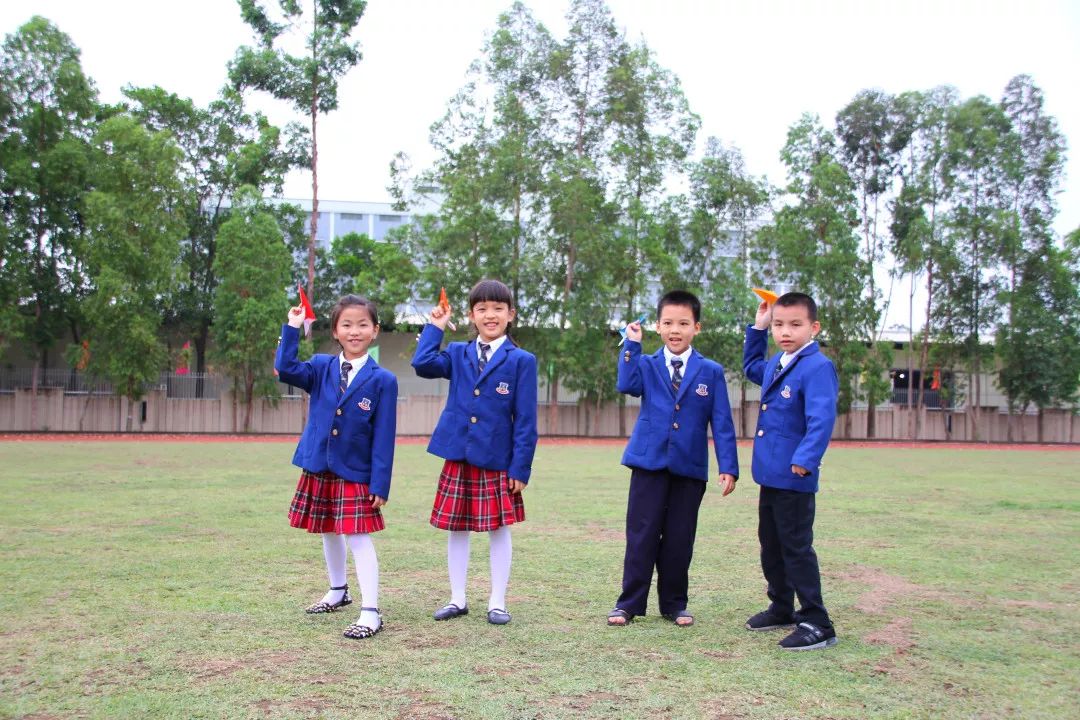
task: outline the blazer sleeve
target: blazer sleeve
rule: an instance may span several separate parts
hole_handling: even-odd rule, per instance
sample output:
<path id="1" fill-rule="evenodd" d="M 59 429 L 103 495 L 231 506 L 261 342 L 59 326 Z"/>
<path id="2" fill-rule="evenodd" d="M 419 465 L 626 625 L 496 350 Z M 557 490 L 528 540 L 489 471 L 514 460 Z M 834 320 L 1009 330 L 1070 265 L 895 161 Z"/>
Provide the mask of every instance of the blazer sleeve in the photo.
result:
<path id="1" fill-rule="evenodd" d="M 392 475 L 396 433 L 396 418 L 398 387 L 397 378 L 391 373 L 385 370 L 380 390 L 381 396 L 375 410 L 372 432 L 372 461 L 370 483 L 370 490 L 373 495 L 388 499 Z"/>
<path id="2" fill-rule="evenodd" d="M 524 352 L 517 366 L 517 388 L 514 394 L 513 416 L 513 451 L 508 470 L 508 477 L 528 484 L 531 474 L 531 467 L 538 438 L 537 421 L 537 368 L 535 356 Z"/>
<path id="3" fill-rule="evenodd" d="M 824 363 L 804 382 L 804 407 L 806 422 L 806 431 L 792 457 L 791 463 L 807 469 L 812 475 L 817 473 L 832 434 L 836 417 L 836 401 L 838 390 L 838 380 L 834 366 L 830 363 Z"/>
<path id="4" fill-rule="evenodd" d="M 411 363 L 418 376 L 429 379 L 450 378 L 452 365 L 449 352 L 439 350 L 444 336 L 444 331 L 433 324 L 428 323 L 423 328 Z"/>
<path id="5" fill-rule="evenodd" d="M 726 380 L 722 366 L 720 366 L 718 381 L 715 390 L 711 423 L 715 453 L 717 461 L 718 473 L 727 473 L 737 477 L 739 473 L 736 439 Z"/>
<path id="6" fill-rule="evenodd" d="M 758 385 L 763 385 L 764 372 L 766 361 L 768 330 L 759 330 L 750 325 L 746 329 L 743 357 L 743 371 L 748 380 Z"/>
<path id="7" fill-rule="evenodd" d="M 286 324 L 282 328 L 280 340 L 275 359 L 275 367 L 281 381 L 304 390 L 310 394 L 315 380 L 316 374 L 311 362 L 302 362 L 298 360 L 299 329 Z"/>
<path id="8" fill-rule="evenodd" d="M 624 347 L 619 356 L 617 375 L 617 391 L 635 397 L 640 397 L 643 393 L 643 381 L 641 367 L 641 361 L 642 346 L 640 342 L 627 339 L 624 343 Z"/>

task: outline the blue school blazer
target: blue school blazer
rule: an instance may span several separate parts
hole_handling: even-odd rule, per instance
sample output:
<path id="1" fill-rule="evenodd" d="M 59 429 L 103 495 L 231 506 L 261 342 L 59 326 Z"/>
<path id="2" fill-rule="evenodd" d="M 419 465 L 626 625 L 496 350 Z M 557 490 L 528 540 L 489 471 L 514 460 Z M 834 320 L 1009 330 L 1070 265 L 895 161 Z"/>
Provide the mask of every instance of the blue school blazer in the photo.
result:
<path id="1" fill-rule="evenodd" d="M 619 392 L 642 398 L 640 413 L 622 459 L 622 465 L 649 470 L 666 470 L 672 474 L 708 481 L 708 445 L 707 428 L 711 423 L 718 472 L 738 476 L 738 463 L 734 430 L 724 371 L 721 365 L 692 350 L 678 393 L 672 387 L 662 347 L 651 355 L 643 355 L 640 342 L 626 340 L 618 363 L 617 388 Z"/>
<path id="2" fill-rule="evenodd" d="M 445 378 L 450 380 L 448 398 L 427 449 L 430 453 L 448 460 L 465 461 L 474 466 L 494 470 L 505 470 L 510 478 L 528 483 L 537 440 L 537 378 L 536 359 L 532 354 L 514 345 L 508 337 L 492 356 L 482 374 L 478 370 L 478 354 L 475 341 L 450 343 L 444 351 L 439 350 L 445 332 L 433 324 L 427 324 L 422 330 L 412 362 L 418 376 L 431 379 Z"/>
<path id="3" fill-rule="evenodd" d="M 769 330 L 756 330 L 751 324 L 746 330 L 743 364 L 746 377 L 762 387 L 758 421 L 755 433 L 752 458 L 752 476 L 759 485 L 811 493 L 818 491 L 819 469 L 835 424 L 838 381 L 833 363 L 821 352 L 816 341 L 806 347 L 774 378 L 774 373 L 783 352 L 766 359 Z M 793 464 L 809 469 L 810 475 L 801 478 L 790 470 Z"/>
<path id="4" fill-rule="evenodd" d="M 395 444 L 398 384 L 395 376 L 380 366 L 369 356 L 363 367 L 357 372 L 345 393 L 339 399 L 340 365 L 337 355 L 317 354 L 304 363 L 297 360 L 299 329 L 284 325 L 274 365 L 282 381 L 310 393 L 309 417 L 291 462 L 310 472 L 331 471 L 345 480 L 369 484 L 370 492 L 385 499 L 389 498 Z"/>

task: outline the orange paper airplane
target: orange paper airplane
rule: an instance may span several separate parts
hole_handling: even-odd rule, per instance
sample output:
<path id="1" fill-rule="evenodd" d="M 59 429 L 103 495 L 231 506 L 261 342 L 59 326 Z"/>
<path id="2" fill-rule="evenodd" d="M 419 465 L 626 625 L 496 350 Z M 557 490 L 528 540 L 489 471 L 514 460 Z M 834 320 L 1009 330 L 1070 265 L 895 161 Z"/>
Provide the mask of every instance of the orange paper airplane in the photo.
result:
<path id="1" fill-rule="evenodd" d="M 760 288 L 752 288 L 753 292 L 757 295 L 764 301 L 770 305 L 775 303 L 778 298 L 777 294 L 769 290 Z"/>
<path id="2" fill-rule="evenodd" d="M 449 316 L 450 308 L 446 292 L 445 287 L 440 287 L 440 294 L 438 302 L 438 306 L 444 310 Z M 456 331 L 456 327 L 453 322 L 448 320 L 448 325 L 451 331 Z"/>

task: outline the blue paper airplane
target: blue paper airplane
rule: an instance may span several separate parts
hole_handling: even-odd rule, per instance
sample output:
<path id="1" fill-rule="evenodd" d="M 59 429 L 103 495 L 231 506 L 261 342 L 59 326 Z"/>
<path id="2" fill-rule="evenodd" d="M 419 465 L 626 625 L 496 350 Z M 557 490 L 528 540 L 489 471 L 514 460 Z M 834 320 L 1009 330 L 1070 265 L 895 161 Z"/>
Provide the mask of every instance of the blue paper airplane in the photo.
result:
<path id="1" fill-rule="evenodd" d="M 621 339 L 617 346 L 617 347 L 622 346 L 626 338 L 627 328 L 623 327 L 619 332 Z M 634 321 L 639 324 L 643 322 L 647 318 L 647 314 L 643 313 L 641 316 Z"/>

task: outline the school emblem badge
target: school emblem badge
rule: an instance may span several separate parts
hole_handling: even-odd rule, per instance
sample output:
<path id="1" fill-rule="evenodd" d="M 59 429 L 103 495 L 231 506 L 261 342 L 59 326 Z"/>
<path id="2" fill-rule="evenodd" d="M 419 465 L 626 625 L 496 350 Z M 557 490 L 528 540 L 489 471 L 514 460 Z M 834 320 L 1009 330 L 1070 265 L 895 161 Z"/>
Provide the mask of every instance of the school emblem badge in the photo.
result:
<path id="1" fill-rule="evenodd" d="M 365 411 L 370 411 L 371 407 L 371 399 L 364 397 L 358 404 L 359 408 Z"/>
<path id="2" fill-rule="evenodd" d="M 508 395 L 510 392 L 510 390 L 507 382 L 500 382 L 495 390 L 499 394 L 504 395 Z"/>
<path id="3" fill-rule="evenodd" d="M 706 384 L 699 384 L 695 391 L 699 396 L 706 397 L 708 396 L 708 388 Z"/>
<path id="4" fill-rule="evenodd" d="M 792 394 L 791 389 L 789 385 L 785 385 L 780 394 L 784 399 L 790 399 Z"/>

